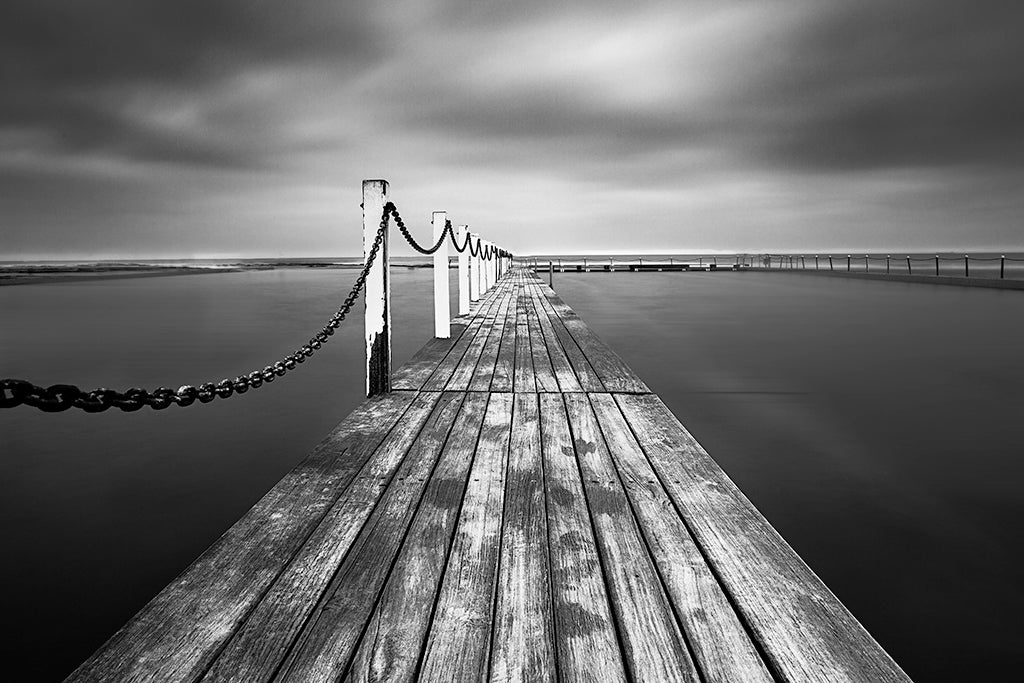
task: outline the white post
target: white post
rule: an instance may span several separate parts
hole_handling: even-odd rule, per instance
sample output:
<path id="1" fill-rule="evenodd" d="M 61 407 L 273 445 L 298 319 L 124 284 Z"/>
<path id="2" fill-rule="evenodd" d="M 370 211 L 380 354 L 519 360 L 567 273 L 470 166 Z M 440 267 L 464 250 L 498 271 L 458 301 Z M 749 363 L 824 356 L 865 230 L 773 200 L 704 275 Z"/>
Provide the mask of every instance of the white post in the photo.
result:
<path id="1" fill-rule="evenodd" d="M 487 253 L 487 249 L 491 244 L 483 239 L 480 243 L 480 296 L 482 296 L 490 290 L 490 261 L 486 260 Z"/>
<path id="2" fill-rule="evenodd" d="M 390 391 L 391 346 L 390 341 L 390 296 L 388 234 L 387 229 L 374 262 L 369 271 L 364 285 L 365 301 L 364 323 L 366 347 L 366 396 L 370 397 Z M 363 234 L 364 264 L 378 233 L 384 205 L 388 202 L 388 183 L 384 180 L 364 180 L 362 185 L 363 201 Z"/>
<path id="3" fill-rule="evenodd" d="M 479 255 L 472 255 L 471 260 L 470 289 L 470 295 L 471 301 L 475 302 L 480 299 L 482 282 L 481 271 L 481 260 Z M 471 243 L 475 243 L 478 239 L 477 233 L 470 233 Z"/>
<path id="4" fill-rule="evenodd" d="M 467 247 L 464 251 L 458 254 L 458 281 L 459 303 L 459 315 L 465 315 L 470 312 L 470 287 L 469 248 Z M 457 230 L 456 241 L 460 245 L 466 242 L 468 225 L 460 225 Z"/>
<path id="5" fill-rule="evenodd" d="M 433 254 L 434 288 L 435 338 L 450 339 L 449 267 L 448 254 L 448 240 L 444 240 L 441 247 Z M 432 213 L 433 239 L 435 243 L 444 235 L 446 222 L 446 211 L 436 211 Z"/>

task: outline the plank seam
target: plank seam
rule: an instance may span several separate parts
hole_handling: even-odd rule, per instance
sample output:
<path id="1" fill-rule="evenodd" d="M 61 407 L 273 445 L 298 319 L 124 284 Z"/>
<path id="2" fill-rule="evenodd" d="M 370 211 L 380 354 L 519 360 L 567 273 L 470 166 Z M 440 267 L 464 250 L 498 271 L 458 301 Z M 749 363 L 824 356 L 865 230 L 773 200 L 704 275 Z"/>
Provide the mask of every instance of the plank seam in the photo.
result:
<path id="1" fill-rule="evenodd" d="M 786 678 L 753 630 L 747 618 L 745 611 L 741 609 L 729 587 L 723 581 L 716 565 L 707 553 L 700 539 L 694 532 L 690 524 L 664 480 L 662 473 L 651 459 L 648 452 L 621 405 L 616 395 L 612 394 L 618 409 L 637 444 L 665 492 L 675 511 L 679 517 L 708 568 L 719 585 L 747 635 L 772 677 L 777 681 L 784 681 Z"/>
<path id="2" fill-rule="evenodd" d="M 589 409 L 594 413 L 599 431 L 604 442 L 631 515 L 639 531 L 639 535 L 657 576 L 664 596 L 682 637 L 683 642 L 698 678 L 702 683 L 706 683 L 707 677 L 703 669 L 691 643 L 691 635 L 687 631 L 676 610 L 662 571 L 652 550 L 648 538 L 648 532 L 645 528 L 624 480 L 621 467 L 615 452 L 612 448 L 605 433 L 607 426 L 600 420 L 588 394 L 587 401 Z"/>
<path id="3" fill-rule="evenodd" d="M 636 683 L 636 676 L 633 670 L 634 664 L 627 655 L 624 638 L 621 632 L 623 627 L 619 622 L 617 611 L 612 603 L 612 588 L 606 565 L 607 560 L 604 556 L 601 545 L 598 541 L 599 533 L 594 520 L 594 513 L 584 480 L 585 476 L 583 472 L 577 445 L 578 438 L 572 421 L 568 416 L 569 411 L 563 394 L 561 400 L 573 446 L 574 459 L 580 479 L 581 489 L 586 507 L 596 550 L 609 611 L 626 677 L 630 683 Z"/>
<path id="4" fill-rule="evenodd" d="M 419 680 L 422 669 L 426 656 L 427 645 L 429 641 L 435 618 L 452 552 L 459 529 L 468 487 L 476 460 L 480 439 L 490 403 L 490 396 L 488 395 L 477 431 L 473 453 L 466 471 L 459 503 L 452 530 L 447 546 L 441 572 L 436 585 L 430 613 L 428 617 L 427 624 L 413 676 L 413 680 Z"/>
<path id="5" fill-rule="evenodd" d="M 238 621 L 230 636 L 226 638 L 194 680 L 199 681 L 206 677 L 219 658 L 246 624 L 252 615 L 289 567 L 332 510 L 354 483 L 365 465 L 381 447 L 414 403 L 410 401 L 397 417 L 394 423 L 382 437 L 374 449 L 368 452 L 362 464 L 355 472 L 350 480 L 339 492 L 329 505 L 325 506 L 324 511 L 316 523 L 310 526 L 310 530 L 296 546 L 294 551 L 287 561 L 283 562 L 279 570 L 261 593 L 259 599 L 255 600 L 242 619 Z"/>
<path id="6" fill-rule="evenodd" d="M 271 680 L 277 679 L 299 643 L 304 642 L 310 623 L 319 618 L 323 606 L 327 601 L 326 595 L 333 593 L 332 587 L 356 543 L 365 528 L 366 523 L 370 520 L 384 498 L 412 447 L 419 439 L 430 420 L 428 415 L 418 429 L 414 438 L 410 439 L 408 446 L 389 477 L 385 485 L 384 490 L 374 503 L 356 538 L 345 552 L 317 600 L 313 608 L 303 621 L 295 637 L 286 649 L 280 661 L 271 675 Z M 440 398 L 440 392 L 419 392 L 423 393 L 438 393 L 431 408 L 431 415 L 437 406 Z M 379 592 L 373 604 L 375 610 L 379 596 Z"/>

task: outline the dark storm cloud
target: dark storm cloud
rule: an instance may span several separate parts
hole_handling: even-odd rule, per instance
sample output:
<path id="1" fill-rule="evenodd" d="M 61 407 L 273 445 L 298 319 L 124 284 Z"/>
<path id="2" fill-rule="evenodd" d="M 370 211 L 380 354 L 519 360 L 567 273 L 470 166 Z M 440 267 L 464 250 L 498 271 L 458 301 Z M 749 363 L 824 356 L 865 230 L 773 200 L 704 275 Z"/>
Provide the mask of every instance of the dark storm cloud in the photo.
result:
<path id="1" fill-rule="evenodd" d="M 556 236 L 570 251 L 583 235 L 594 248 L 622 249 L 620 226 L 642 207 L 649 212 L 635 248 L 745 248 L 882 242 L 895 234 L 906 243 L 1012 242 L 1024 164 L 1024 42 L 1015 34 L 1024 23 L 1024 3 L 939 0 L 797 0 L 597 2 L 407 0 L 284 2 L 126 0 L 73 1 L 0 2 L 0 205 L 7 230 L 4 247 L 26 253 L 86 249 L 109 242 L 173 253 L 232 252 L 243 246 L 254 253 L 336 253 L 359 248 L 336 241 L 335 222 L 357 203 L 359 178 L 389 177 L 408 215 L 426 215 L 439 205 L 461 210 L 461 220 L 491 226 L 513 246 L 529 250 Z M 282 243 L 281 225 L 302 227 Z"/>
<path id="2" fill-rule="evenodd" d="M 355 3 L 303 3 L 300 12 L 290 3 L 255 3 L 235 1 L 93 0 L 86 2 L 11 0 L 0 5 L 0 59 L 4 97 L 0 103 L 0 127 L 35 131 L 48 147 L 71 154 L 93 151 L 146 161 L 231 167 L 259 165 L 262 145 L 224 128 L 218 137 L 187 129 L 167 130 L 125 110 L 122 100 L 138 91 L 185 93 L 209 86 L 261 65 L 325 65 L 340 71 L 365 65 L 378 51 L 376 29 L 359 20 L 365 15 Z"/>
<path id="3" fill-rule="evenodd" d="M 816 13 L 787 36 L 784 44 L 768 48 L 765 61 L 756 66 L 737 100 L 758 116 L 747 120 L 764 133 L 764 146 L 773 161 L 819 169 L 857 169 L 887 167 L 939 166 L 976 163 L 1019 166 L 1024 162 L 1024 46 L 1019 33 L 1024 24 L 1024 4 L 1017 2 L 953 2 L 946 0 L 904 0 L 900 2 L 849 2 L 833 6 L 833 11 Z"/>
<path id="4" fill-rule="evenodd" d="M 552 61 L 517 66 L 516 40 L 507 40 L 495 48 L 482 40 L 477 55 L 487 58 L 488 48 L 508 50 L 508 72 L 474 88 L 458 79 L 411 77 L 395 93 L 393 105 L 408 125 L 431 126 L 454 135 L 565 146 L 598 154 L 662 152 L 667 148 L 716 147 L 724 153 L 758 164 L 796 170 L 843 170 L 941 166 L 978 163 L 1017 166 L 1024 162 L 1024 43 L 1016 33 L 1024 23 L 1024 4 L 937 0 L 897 2 L 873 1 L 794 3 L 799 11 L 778 24 L 770 22 L 771 9 L 784 3 L 767 3 L 744 24 L 738 15 L 735 36 L 723 33 L 718 44 L 706 44 L 707 51 L 736 52 L 740 57 L 712 75 L 715 91 L 687 101 L 684 82 L 662 84 L 666 106 L 610 107 L 600 99 L 602 84 L 582 81 L 571 71 L 548 81 L 544 72 L 559 69 L 560 45 L 582 22 L 567 22 L 565 30 L 547 33 Z M 631 49 L 639 49 L 660 31 L 687 34 L 687 17 L 666 9 L 662 26 L 650 25 L 650 35 L 637 35 Z M 518 69 L 535 68 L 536 79 L 520 81 Z M 691 53 L 669 54 L 663 60 L 692 59 Z M 625 17 L 611 16 L 607 28 L 612 31 Z M 753 23 L 764 16 L 770 20 L 760 27 Z M 648 69 L 667 68 L 651 60 Z M 631 76 L 642 80 L 647 76 L 641 70 Z"/>

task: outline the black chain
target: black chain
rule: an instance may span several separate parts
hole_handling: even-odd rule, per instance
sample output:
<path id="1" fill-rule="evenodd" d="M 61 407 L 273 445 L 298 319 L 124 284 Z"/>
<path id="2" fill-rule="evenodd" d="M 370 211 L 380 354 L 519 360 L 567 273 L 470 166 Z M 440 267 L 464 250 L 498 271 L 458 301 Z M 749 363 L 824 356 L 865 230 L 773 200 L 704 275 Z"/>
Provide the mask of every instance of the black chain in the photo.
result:
<path id="1" fill-rule="evenodd" d="M 318 333 L 293 353 L 262 369 L 238 376 L 233 380 L 225 379 L 217 383 L 209 382 L 197 386 L 184 385 L 176 390 L 163 386 L 152 391 L 140 388 L 131 388 L 123 392 L 105 388 L 85 391 L 73 385 L 59 384 L 44 388 L 20 379 L 0 379 L 0 408 L 12 408 L 23 404 L 48 412 L 58 412 L 76 407 L 90 413 L 101 412 L 114 407 L 126 412 L 136 411 L 147 405 L 156 410 L 162 410 L 175 403 L 183 408 L 196 402 L 209 403 L 218 397 L 225 398 L 255 389 L 285 374 L 310 357 L 326 343 L 354 306 L 384 239 L 388 224 L 389 212 L 386 206 L 376 236 L 366 261 L 351 290 L 338 310 Z"/>
<path id="2" fill-rule="evenodd" d="M 464 252 L 468 246 L 472 256 L 483 256 L 484 260 L 490 260 L 496 256 L 509 257 L 511 253 L 491 245 L 484 247 L 481 240 L 477 237 L 475 250 L 471 242 L 471 238 L 468 232 L 461 247 L 458 243 L 450 220 L 446 220 L 444 228 L 436 243 L 431 247 L 424 247 L 415 240 L 406 226 L 396 207 L 391 201 L 384 206 L 384 213 L 393 217 L 401 233 L 411 247 L 416 251 L 425 255 L 430 255 L 436 252 L 442 245 L 446 237 L 450 237 L 453 247 L 460 253 Z"/>

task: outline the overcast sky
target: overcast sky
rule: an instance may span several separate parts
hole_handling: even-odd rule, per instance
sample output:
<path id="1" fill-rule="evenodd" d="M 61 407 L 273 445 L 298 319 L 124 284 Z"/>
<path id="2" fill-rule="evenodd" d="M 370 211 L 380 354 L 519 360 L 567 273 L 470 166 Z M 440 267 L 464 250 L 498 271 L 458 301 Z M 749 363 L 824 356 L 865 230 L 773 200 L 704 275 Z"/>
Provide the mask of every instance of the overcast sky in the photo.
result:
<path id="1" fill-rule="evenodd" d="M 362 178 L 390 179 L 393 199 L 417 234 L 426 237 L 430 211 L 441 210 L 516 252 L 1024 249 L 1024 3 L 975 0 L 804 0 L 620 2 L 543 0 L 250 2 L 217 0 L 2 0 L 0 18 L 0 258 L 77 257 L 310 256 L 360 253 L 360 186 Z"/>

